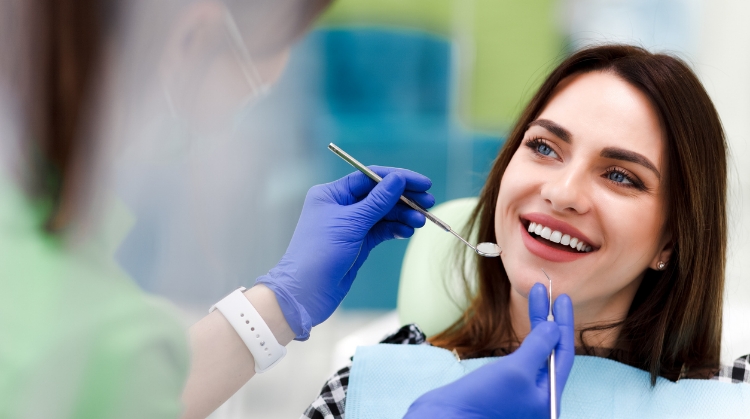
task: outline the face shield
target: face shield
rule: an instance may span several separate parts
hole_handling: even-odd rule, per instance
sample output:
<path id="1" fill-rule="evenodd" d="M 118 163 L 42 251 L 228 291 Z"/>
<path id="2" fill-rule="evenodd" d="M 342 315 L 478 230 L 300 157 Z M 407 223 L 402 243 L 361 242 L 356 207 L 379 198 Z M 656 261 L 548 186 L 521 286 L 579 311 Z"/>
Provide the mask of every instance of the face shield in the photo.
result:
<path id="1" fill-rule="evenodd" d="M 232 53 L 251 91 L 238 107 L 240 109 L 247 109 L 259 100 L 268 95 L 270 88 L 270 84 L 265 81 L 261 76 L 251 57 L 246 44 L 230 11 L 225 8 L 224 17 L 224 26 L 228 43 L 229 43 Z"/>
<path id="2" fill-rule="evenodd" d="M 168 109 L 173 121 L 181 125 L 180 131 L 199 137 L 213 136 L 221 132 L 234 132 L 242 116 L 260 100 L 268 95 L 271 84 L 269 80 L 274 80 L 285 62 L 277 64 L 278 58 L 272 57 L 270 67 L 265 59 L 263 73 L 250 54 L 249 49 L 232 13 L 226 7 L 222 7 L 217 39 L 209 40 L 216 46 L 207 49 L 197 58 L 189 60 L 169 76 L 162 77 L 161 83 Z"/>

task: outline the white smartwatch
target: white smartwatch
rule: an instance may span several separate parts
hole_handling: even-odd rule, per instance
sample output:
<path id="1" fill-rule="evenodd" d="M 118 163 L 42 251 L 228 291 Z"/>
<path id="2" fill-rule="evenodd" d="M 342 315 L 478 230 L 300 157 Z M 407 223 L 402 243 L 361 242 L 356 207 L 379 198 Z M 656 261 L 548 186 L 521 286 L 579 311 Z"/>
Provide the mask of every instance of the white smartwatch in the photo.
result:
<path id="1" fill-rule="evenodd" d="M 278 363 L 286 354 L 286 348 L 278 342 L 265 322 L 243 293 L 246 289 L 241 287 L 224 298 L 209 309 L 209 314 L 217 308 L 229 322 L 243 341 L 253 356 L 255 363 L 255 373 L 262 373 L 268 370 Z"/>

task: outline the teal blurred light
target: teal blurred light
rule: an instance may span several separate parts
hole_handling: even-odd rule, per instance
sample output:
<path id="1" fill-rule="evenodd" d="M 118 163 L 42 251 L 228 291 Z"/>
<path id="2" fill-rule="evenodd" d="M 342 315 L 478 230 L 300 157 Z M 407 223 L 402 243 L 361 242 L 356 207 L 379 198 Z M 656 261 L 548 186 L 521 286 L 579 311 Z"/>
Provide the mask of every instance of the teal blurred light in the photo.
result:
<path id="1" fill-rule="evenodd" d="M 309 36 L 296 50 L 308 56 L 318 56 L 321 71 L 307 82 L 320 84 L 302 91 L 317 91 L 318 101 L 306 102 L 306 113 L 311 122 L 309 135 L 305 140 L 314 152 L 311 156 L 329 181 L 345 175 L 353 169 L 328 152 L 325 145 L 334 142 L 363 163 L 402 167 L 423 173 L 433 180 L 432 192 L 438 203 L 457 198 L 478 194 L 491 164 L 502 143 L 499 138 L 468 132 L 459 125 L 451 111 L 451 95 L 453 80 L 451 44 L 445 39 L 417 31 L 357 28 L 351 29 L 319 30 Z M 382 244 L 371 253 L 343 304 L 344 309 L 395 309 L 401 263 L 407 244 L 407 240 L 394 240 Z M 310 73 L 310 65 L 293 65 L 289 70 L 292 79 L 297 72 Z"/>

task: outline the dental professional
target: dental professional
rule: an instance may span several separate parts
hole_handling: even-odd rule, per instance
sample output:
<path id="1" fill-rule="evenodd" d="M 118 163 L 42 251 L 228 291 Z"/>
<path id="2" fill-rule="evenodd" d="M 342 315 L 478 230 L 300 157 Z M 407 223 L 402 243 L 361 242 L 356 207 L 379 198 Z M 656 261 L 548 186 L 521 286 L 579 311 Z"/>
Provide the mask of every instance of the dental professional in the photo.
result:
<path id="1" fill-rule="evenodd" d="M 290 46 L 328 4 L 327 0 L 185 1 L 1 0 L 0 13 L 5 19 L 0 38 L 0 351 L 0 418 L 205 418 L 257 373 L 278 363 L 291 339 L 306 340 L 312 327 L 326 320 L 341 303 L 370 251 L 384 240 L 408 237 L 425 222 L 423 215 L 396 203 L 404 193 L 427 209 L 434 204 L 428 178 L 407 170 L 382 167 L 372 168 L 385 179 L 377 185 L 359 173 L 310 189 L 291 242 L 280 262 L 247 290 L 239 290 L 217 303 L 213 311 L 190 328 L 188 343 L 170 304 L 145 294 L 120 270 L 112 256 L 123 234 L 107 225 L 102 188 L 113 153 L 126 148 L 134 133 L 169 112 L 187 120 L 203 133 L 223 126 L 232 109 L 256 98 L 277 79 L 288 58 Z M 572 310 L 568 300 L 557 300 L 558 323 L 540 320 L 517 353 L 476 372 L 461 392 L 449 387 L 429 393 L 407 415 L 412 418 L 435 417 L 436 408 L 446 417 L 537 417 L 549 403 L 543 380 L 546 358 L 554 347 L 565 354 L 572 332 Z M 573 361 L 558 363 L 558 389 L 562 388 Z M 516 395 L 498 400 L 495 394 Z"/>

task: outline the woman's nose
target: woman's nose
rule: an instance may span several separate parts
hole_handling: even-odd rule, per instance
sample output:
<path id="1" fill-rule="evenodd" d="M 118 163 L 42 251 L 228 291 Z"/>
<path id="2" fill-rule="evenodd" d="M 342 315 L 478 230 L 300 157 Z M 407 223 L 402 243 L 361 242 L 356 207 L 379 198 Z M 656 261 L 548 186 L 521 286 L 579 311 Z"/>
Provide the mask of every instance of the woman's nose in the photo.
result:
<path id="1" fill-rule="evenodd" d="M 591 203 L 590 196 L 588 192 L 590 188 L 586 181 L 586 176 L 583 169 L 569 166 L 565 168 L 554 172 L 543 184 L 541 190 L 541 197 L 550 204 L 553 210 L 559 212 L 574 212 L 580 214 L 586 213 L 590 209 Z"/>

